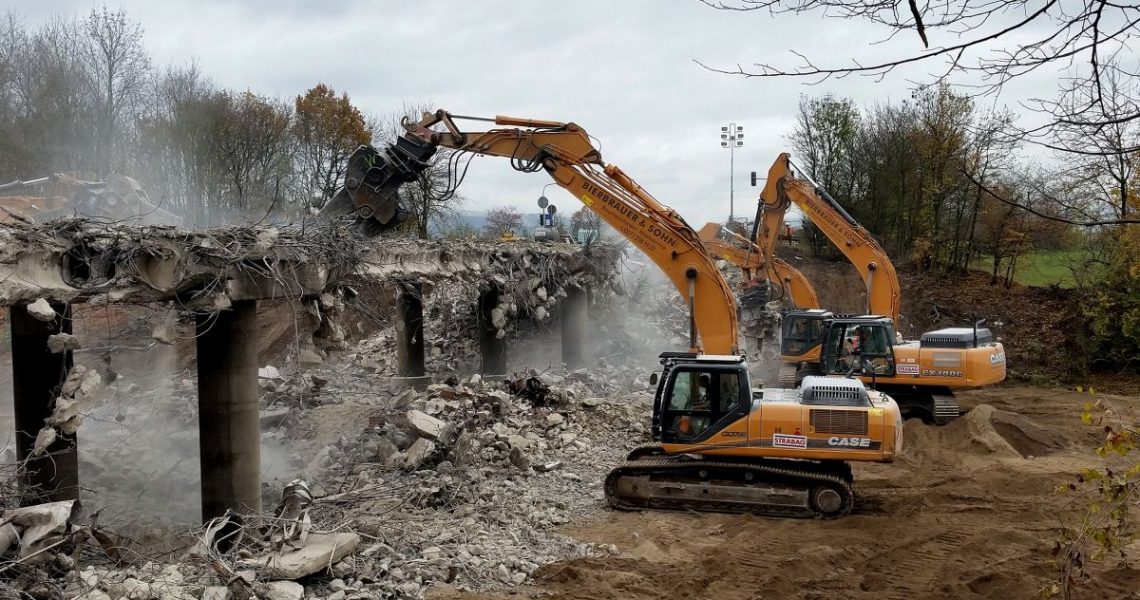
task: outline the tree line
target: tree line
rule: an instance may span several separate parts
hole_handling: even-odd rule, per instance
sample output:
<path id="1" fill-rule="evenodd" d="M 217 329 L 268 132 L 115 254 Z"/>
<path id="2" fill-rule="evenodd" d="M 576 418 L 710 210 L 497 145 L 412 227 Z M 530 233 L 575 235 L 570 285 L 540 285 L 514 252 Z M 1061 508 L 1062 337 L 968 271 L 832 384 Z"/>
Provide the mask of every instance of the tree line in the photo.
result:
<path id="1" fill-rule="evenodd" d="M 1066 156 L 1060 167 L 1048 168 L 1017 160 L 1018 141 L 1006 134 L 1014 117 L 1008 110 L 980 109 L 973 98 L 955 93 L 947 84 L 915 89 L 909 100 L 860 109 L 853 100 L 829 96 L 801 98 L 795 128 L 789 139 L 794 158 L 865 227 L 876 235 L 887 251 L 924 269 L 962 272 L 981 257 L 989 260 L 994 280 L 1011 284 L 1017 257 L 1032 250 L 1063 248 L 1078 242 L 1070 216 L 1077 212 L 1082 218 L 1128 218 L 1135 210 L 1132 199 L 1137 173 L 1137 154 L 1125 151 L 1114 155 Z M 823 236 L 809 225 L 807 233 L 809 244 L 819 254 L 832 252 Z M 1087 146 L 1097 142 L 1094 135 L 1086 137 Z"/>
<path id="2" fill-rule="evenodd" d="M 116 173 L 136 177 L 160 207 L 185 217 L 189 224 L 203 226 L 267 216 L 295 217 L 324 204 L 342 183 L 348 155 L 358 146 L 396 133 L 401 115 L 419 117 L 411 104 L 390 115 L 366 116 L 354 105 L 347 94 L 320 83 L 290 99 L 275 98 L 247 90 L 223 89 L 213 83 L 196 65 L 157 67 L 144 47 L 143 29 L 124 12 L 100 8 L 79 19 L 56 18 L 40 26 L 28 27 L 10 12 L 0 24 L 0 181 L 27 180 L 59 172 L 97 180 Z M 426 237 L 429 221 L 447 211 L 456 200 L 443 189 L 446 178 L 446 157 L 443 152 L 418 186 L 408 194 L 410 232 Z"/>

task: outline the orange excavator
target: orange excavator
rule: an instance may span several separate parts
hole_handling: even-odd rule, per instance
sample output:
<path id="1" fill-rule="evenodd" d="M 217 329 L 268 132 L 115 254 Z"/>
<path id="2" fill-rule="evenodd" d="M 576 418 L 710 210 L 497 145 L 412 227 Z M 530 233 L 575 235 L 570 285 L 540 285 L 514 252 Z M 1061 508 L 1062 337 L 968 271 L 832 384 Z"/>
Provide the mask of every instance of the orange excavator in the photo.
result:
<path id="1" fill-rule="evenodd" d="M 818 296 L 810 282 L 800 271 L 782 259 L 774 256 L 767 258 L 763 250 L 746 238 L 716 223 L 708 223 L 698 231 L 698 235 L 712 254 L 717 257 L 730 262 L 742 269 L 744 277 L 743 297 L 747 297 L 751 289 L 769 282 L 779 283 L 780 299 L 785 299 L 794 309 L 819 309 Z M 761 296 L 767 300 L 770 296 L 766 291 Z"/>
<path id="2" fill-rule="evenodd" d="M 652 414 L 653 444 L 636 449 L 606 477 L 605 492 L 610 505 L 622 509 L 690 509 L 788 516 L 843 516 L 854 506 L 850 461 L 890 462 L 902 446 L 901 416 L 897 404 L 886 394 L 866 388 L 857 378 L 805 377 L 800 390 L 752 388 L 744 358 L 738 354 L 737 305 L 732 292 L 698 235 L 675 211 L 657 201 L 618 167 L 604 162 L 585 131 L 576 124 L 499 116 L 492 119 L 457 116 L 440 110 L 404 124 L 406 133 L 383 151 L 363 146 L 350 157 L 345 186 L 321 213 L 322 220 L 351 215 L 367 236 L 382 233 L 401 222 L 398 187 L 419 177 L 438 147 L 478 155 L 509 157 L 516 171 L 545 172 L 646 254 L 689 302 L 691 342 L 688 351 L 663 351 Z M 463 131 L 457 122 L 474 120 L 494 123 L 487 131 Z"/>
<path id="3" fill-rule="evenodd" d="M 750 252 L 748 263 L 735 262 L 743 268 L 776 270 L 775 249 L 787 209 L 794 203 L 828 238 L 858 271 L 867 290 L 868 315 L 839 315 L 820 309 L 817 304 L 784 313 L 781 328 L 781 384 L 794 385 L 807 376 L 843 373 L 856 361 L 870 361 L 875 367 L 860 378 L 895 397 L 906 414 L 943 424 L 957 417 L 960 411 L 953 391 L 988 386 L 1006 379 L 1005 349 L 980 322 L 968 327 L 949 328 L 923 333 L 919 340 L 903 341 L 897 333 L 901 306 L 899 280 L 889 257 L 875 239 L 820 186 L 793 164 L 788 154 L 781 154 L 771 167 L 759 201 L 753 233 L 755 257 Z"/>

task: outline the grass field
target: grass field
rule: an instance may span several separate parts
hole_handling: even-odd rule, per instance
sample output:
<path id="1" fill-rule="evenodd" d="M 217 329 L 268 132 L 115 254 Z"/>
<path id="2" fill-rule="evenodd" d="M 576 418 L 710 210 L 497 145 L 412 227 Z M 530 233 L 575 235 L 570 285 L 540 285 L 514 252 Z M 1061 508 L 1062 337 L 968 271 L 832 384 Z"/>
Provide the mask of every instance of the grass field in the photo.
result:
<path id="1" fill-rule="evenodd" d="M 1031 253 L 1019 258 L 1014 278 L 1016 282 L 1023 285 L 1043 287 L 1055 284 L 1066 288 L 1073 287 L 1075 283 L 1073 278 L 1072 267 L 1080 263 L 1085 254 L 1084 250 L 1045 250 Z M 988 256 L 975 260 L 972 264 L 972 268 L 988 273 L 992 272 L 992 260 Z"/>

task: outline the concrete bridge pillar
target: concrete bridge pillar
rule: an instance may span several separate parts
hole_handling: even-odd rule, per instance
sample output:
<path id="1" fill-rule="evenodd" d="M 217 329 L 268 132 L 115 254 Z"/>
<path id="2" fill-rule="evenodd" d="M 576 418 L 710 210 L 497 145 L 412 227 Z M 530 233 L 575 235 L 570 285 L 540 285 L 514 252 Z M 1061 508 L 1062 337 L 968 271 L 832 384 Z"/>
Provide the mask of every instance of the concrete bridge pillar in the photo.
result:
<path id="1" fill-rule="evenodd" d="M 417 282 L 402 282 L 397 284 L 396 302 L 397 306 L 395 322 L 397 349 L 398 374 L 402 377 L 425 377 L 425 354 L 422 291 L 422 285 Z"/>
<path id="2" fill-rule="evenodd" d="M 257 367 L 257 302 L 252 300 L 234 302 L 231 310 L 197 315 L 196 325 L 202 505 L 202 522 L 223 515 L 228 508 L 240 513 L 255 513 L 261 511 L 260 444 Z"/>
<path id="3" fill-rule="evenodd" d="M 495 310 L 499 305 L 502 293 L 499 287 L 493 286 L 480 292 L 478 303 L 478 326 L 479 344 L 482 361 L 481 373 L 485 375 L 506 375 L 506 358 L 507 346 L 505 338 L 498 338 L 499 329 L 495 324 Z"/>
<path id="4" fill-rule="evenodd" d="M 58 433 L 57 439 L 39 456 L 31 457 L 37 435 L 52 412 L 53 403 L 73 364 L 72 351 L 51 353 L 47 342 L 50 335 L 72 332 L 71 307 L 65 304 L 52 304 L 57 316 L 49 321 L 42 321 L 29 314 L 26 305 L 16 305 L 9 308 L 11 339 L 16 454 L 18 463 L 24 465 L 19 472 L 21 504 L 28 505 L 46 502 L 79 499 L 77 437 Z"/>
<path id="5" fill-rule="evenodd" d="M 566 287 L 567 296 L 561 302 L 561 333 L 562 359 L 568 369 L 575 369 L 586 365 L 585 341 L 587 332 L 588 298 L 587 292 L 584 288 Z"/>

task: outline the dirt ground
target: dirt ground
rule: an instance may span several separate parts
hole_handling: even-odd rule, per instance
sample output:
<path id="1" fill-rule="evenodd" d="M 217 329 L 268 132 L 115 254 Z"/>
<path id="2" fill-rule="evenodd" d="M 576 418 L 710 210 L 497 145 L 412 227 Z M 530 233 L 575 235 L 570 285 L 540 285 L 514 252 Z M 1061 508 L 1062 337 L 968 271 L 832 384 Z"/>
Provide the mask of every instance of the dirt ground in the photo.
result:
<path id="1" fill-rule="evenodd" d="M 553 563 L 535 573 L 533 585 L 493 594 L 464 594 L 445 586 L 434 587 L 427 597 L 452 600 L 520 598 L 667 598 L 674 599 L 814 598 L 1035 598 L 1055 572 L 1050 551 L 1056 538 L 1059 517 L 1072 513 L 1064 507 L 1070 497 L 1053 492 L 1058 484 L 1068 482 L 1079 467 L 1095 464 L 1096 429 L 1081 424 L 1077 414 L 1088 396 L 1071 391 L 1013 387 L 963 394 L 963 405 L 973 410 L 951 425 L 939 428 L 908 421 L 902 458 L 894 463 L 856 466 L 857 507 L 852 515 L 839 520 L 783 520 L 734 515 L 649 512 L 623 513 L 601 508 L 568 525 L 563 532 L 581 541 L 615 545 L 619 553 Z M 1096 567 L 1094 586 L 1080 589 L 1077 598 L 1127 598 L 1140 588 L 1140 571 L 1112 560 Z M 1116 403 L 1140 403 L 1136 398 L 1115 397 Z"/>

